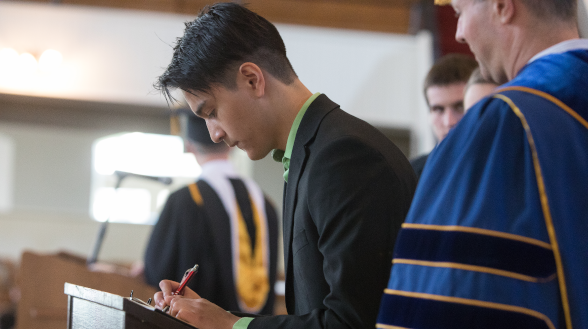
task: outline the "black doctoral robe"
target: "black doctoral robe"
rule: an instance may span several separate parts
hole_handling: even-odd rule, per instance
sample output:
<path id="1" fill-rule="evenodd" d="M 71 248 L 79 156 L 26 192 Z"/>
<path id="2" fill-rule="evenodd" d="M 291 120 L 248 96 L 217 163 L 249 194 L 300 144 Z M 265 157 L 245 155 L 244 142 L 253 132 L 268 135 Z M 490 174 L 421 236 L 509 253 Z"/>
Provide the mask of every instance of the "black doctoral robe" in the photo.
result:
<path id="1" fill-rule="evenodd" d="M 158 287 L 159 282 L 164 279 L 180 281 L 185 271 L 196 264 L 200 266 L 197 274 L 188 286 L 198 294 L 226 310 L 241 312 L 236 294 L 233 272 L 233 265 L 231 245 L 231 229 L 229 217 L 219 197 L 211 186 L 203 180 L 198 180 L 197 185 L 202 197 L 204 206 L 196 205 L 187 186 L 171 194 L 154 229 L 145 254 L 145 276 L 148 284 Z M 277 265 L 277 236 L 278 232 L 276 211 L 266 197 L 265 204 L 269 242 L 269 278 L 270 289 L 266 303 L 259 314 L 273 314 L 275 297 L 274 290 Z"/>

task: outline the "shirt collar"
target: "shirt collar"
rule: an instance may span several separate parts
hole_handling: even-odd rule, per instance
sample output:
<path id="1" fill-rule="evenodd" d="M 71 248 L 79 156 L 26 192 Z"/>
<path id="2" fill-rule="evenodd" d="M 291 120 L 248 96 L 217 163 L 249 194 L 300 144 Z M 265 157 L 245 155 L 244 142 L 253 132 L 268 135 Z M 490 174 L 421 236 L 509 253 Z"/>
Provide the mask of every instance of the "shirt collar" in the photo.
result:
<path id="1" fill-rule="evenodd" d="M 307 100 L 299 111 L 292 125 L 288 138 L 285 151 L 284 156 L 289 159 L 291 158 L 293 148 L 297 132 L 301 121 L 309 106 L 321 93 L 315 93 L 309 98 Z"/>
<path id="2" fill-rule="evenodd" d="M 588 39 L 572 39 L 561 42 L 542 51 L 537 54 L 529 60 L 528 64 L 542 57 L 553 54 L 558 54 L 577 49 L 588 49 Z"/>
<path id="3" fill-rule="evenodd" d="M 205 177 L 216 174 L 221 174 L 229 177 L 236 176 L 237 174 L 232 164 L 227 160 L 212 160 L 205 163 L 201 166 L 202 172 L 200 176 Z"/>

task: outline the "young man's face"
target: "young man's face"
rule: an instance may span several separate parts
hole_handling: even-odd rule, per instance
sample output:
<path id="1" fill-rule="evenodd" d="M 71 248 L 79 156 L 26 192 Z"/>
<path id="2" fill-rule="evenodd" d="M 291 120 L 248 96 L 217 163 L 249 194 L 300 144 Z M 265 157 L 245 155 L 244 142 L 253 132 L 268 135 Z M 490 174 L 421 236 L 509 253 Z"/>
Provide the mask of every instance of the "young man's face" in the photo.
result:
<path id="1" fill-rule="evenodd" d="M 273 149 L 271 131 L 270 120 L 265 119 L 256 102 L 249 94 L 238 87 L 233 91 L 220 86 L 212 88 L 209 93 L 195 93 L 183 92 L 185 98 L 194 113 L 205 120 L 212 140 L 217 143 L 223 141 L 230 147 L 235 146 L 245 151 L 250 159 L 255 160 L 262 159 Z"/>
<path id="2" fill-rule="evenodd" d="M 466 83 L 465 82 L 441 86 L 434 85 L 427 88 L 426 95 L 429 106 L 429 118 L 435 136 L 440 143 L 446 136 L 449 132 L 461 119 L 464 113 L 463 100 L 464 90 Z"/>

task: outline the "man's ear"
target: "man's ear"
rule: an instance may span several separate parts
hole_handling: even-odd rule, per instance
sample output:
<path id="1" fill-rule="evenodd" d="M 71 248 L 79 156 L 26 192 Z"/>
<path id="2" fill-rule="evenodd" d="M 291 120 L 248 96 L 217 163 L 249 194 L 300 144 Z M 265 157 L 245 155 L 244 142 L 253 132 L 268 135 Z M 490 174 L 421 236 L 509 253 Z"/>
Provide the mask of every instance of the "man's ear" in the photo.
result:
<path id="1" fill-rule="evenodd" d="M 492 14 L 497 18 L 499 22 L 503 24 L 507 24 L 511 23 L 515 16 L 516 10 L 515 4 L 515 0 L 492 0 Z"/>
<path id="2" fill-rule="evenodd" d="M 242 64 L 239 68 L 237 76 L 237 84 L 244 87 L 251 92 L 257 97 L 262 97 L 265 92 L 265 85 L 266 81 L 263 72 L 260 67 L 255 64 L 250 62 L 247 62 Z"/>

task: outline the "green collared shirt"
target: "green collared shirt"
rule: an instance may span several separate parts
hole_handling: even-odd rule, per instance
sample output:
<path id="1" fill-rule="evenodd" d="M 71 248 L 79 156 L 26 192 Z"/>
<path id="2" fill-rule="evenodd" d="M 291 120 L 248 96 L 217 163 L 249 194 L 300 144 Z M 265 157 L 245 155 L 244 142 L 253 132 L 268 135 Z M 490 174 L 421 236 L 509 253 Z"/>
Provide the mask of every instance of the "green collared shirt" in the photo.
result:
<path id="1" fill-rule="evenodd" d="M 299 111 L 293 123 L 289 134 L 285 151 L 279 150 L 273 150 L 272 155 L 273 159 L 278 162 L 282 161 L 284 168 L 284 178 L 287 183 L 288 180 L 289 166 L 293 148 L 297 132 L 301 121 L 309 106 L 321 93 L 315 93 L 304 103 L 302 107 Z M 243 317 L 234 324 L 233 329 L 247 329 L 249 324 L 255 318 L 247 317 Z"/>
<path id="2" fill-rule="evenodd" d="M 250 323 L 254 318 L 248 317 L 244 317 L 242 318 L 241 318 L 234 324 L 233 329 L 247 329 L 247 328 Z"/>
<path id="3" fill-rule="evenodd" d="M 301 121 L 309 106 L 321 93 L 315 93 L 304 103 L 302 107 L 299 111 L 293 123 L 289 134 L 285 151 L 277 150 L 273 150 L 272 156 L 275 161 L 282 162 L 284 167 L 284 174 L 283 176 L 286 182 L 288 182 L 289 166 L 293 148 L 297 132 Z"/>

